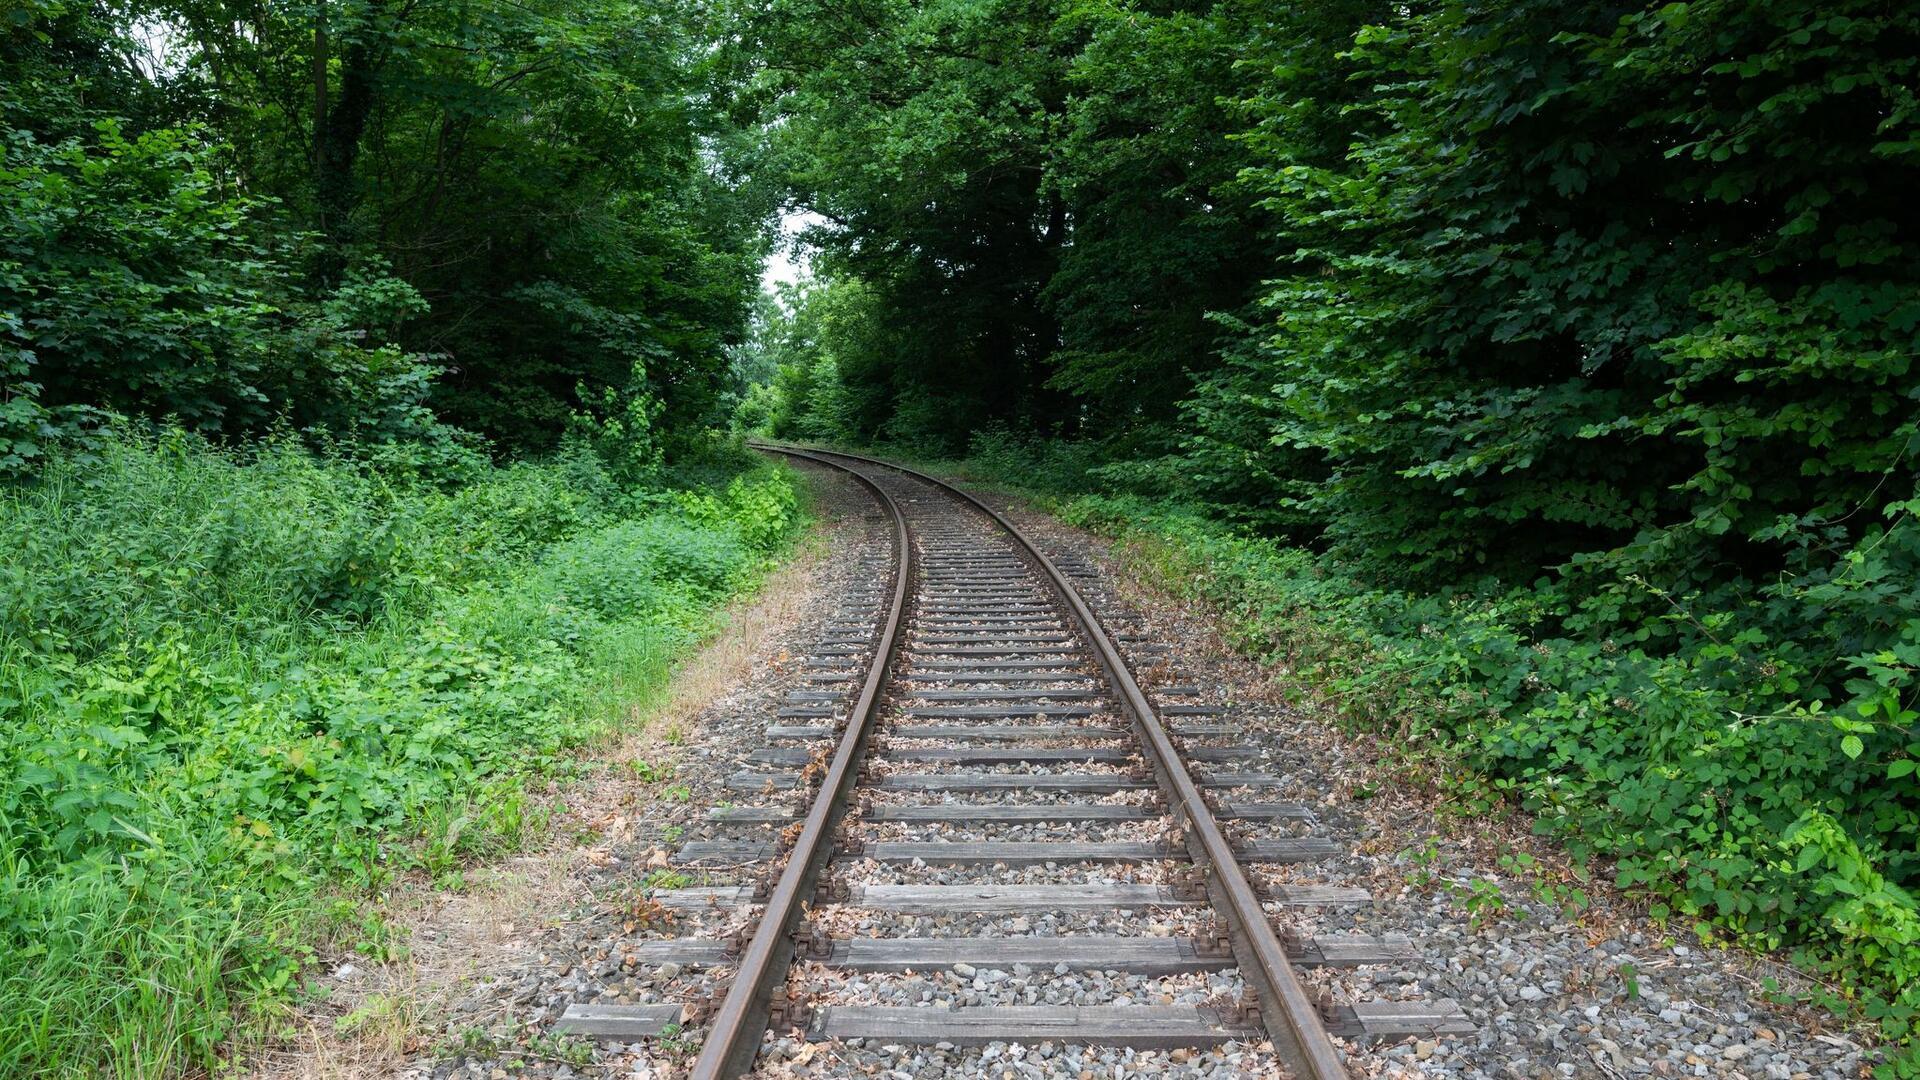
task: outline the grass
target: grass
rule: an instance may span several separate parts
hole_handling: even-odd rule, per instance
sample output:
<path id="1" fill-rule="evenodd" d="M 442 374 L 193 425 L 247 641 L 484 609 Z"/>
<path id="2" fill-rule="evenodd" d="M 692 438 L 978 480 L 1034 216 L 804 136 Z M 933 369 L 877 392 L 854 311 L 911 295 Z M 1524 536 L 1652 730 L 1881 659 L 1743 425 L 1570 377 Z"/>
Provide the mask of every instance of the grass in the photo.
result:
<path id="1" fill-rule="evenodd" d="M 418 870 L 446 888 L 463 887 L 463 868 L 511 849 L 542 826 L 523 782 L 580 767 L 568 750 L 610 736 L 663 698 L 674 662 L 792 535 L 800 516 L 788 473 L 758 466 L 701 490 L 616 485 L 589 453 L 498 467 L 479 465 L 434 483 L 388 475 L 345 448 L 322 455 L 283 441 L 240 453 L 174 434 L 110 439 L 89 455 L 54 462 L 34 484 L 0 491 L 0 541 L 11 554 L 0 572 L 0 956 L 0 1076 L 165 1077 L 215 1071 L 241 1027 L 270 1017 L 290 996 L 319 939 L 350 940 L 373 960 L 399 946 L 354 895 L 373 896 L 398 873 Z M 369 1031 L 393 1018 L 368 1014 Z"/>

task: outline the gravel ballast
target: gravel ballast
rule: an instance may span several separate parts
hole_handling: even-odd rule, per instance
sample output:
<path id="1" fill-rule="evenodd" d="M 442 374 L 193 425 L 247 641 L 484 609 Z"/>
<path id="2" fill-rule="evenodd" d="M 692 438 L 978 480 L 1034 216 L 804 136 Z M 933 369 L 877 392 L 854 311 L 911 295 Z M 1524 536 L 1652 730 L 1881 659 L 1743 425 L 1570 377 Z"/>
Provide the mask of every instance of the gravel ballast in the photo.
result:
<path id="1" fill-rule="evenodd" d="M 1308 986 L 1333 1003 L 1454 1000 L 1477 1027 L 1473 1033 L 1352 1045 L 1359 1075 L 1485 1078 L 1684 1076 L 1838 1080 L 1862 1074 L 1865 1042 L 1801 1010 L 1767 1001 L 1766 979 L 1796 986 L 1791 970 L 1742 953 L 1702 947 L 1674 928 L 1658 927 L 1606 888 L 1583 884 L 1593 903 L 1575 918 L 1547 900 L 1540 887 L 1565 883 L 1564 862 L 1516 821 L 1466 821 L 1443 813 L 1437 795 L 1397 784 L 1380 745 L 1342 732 L 1283 679 L 1234 654 L 1207 615 L 1146 585 L 1107 542 L 1015 504 L 1003 506 L 1029 536 L 1062 562 L 1170 723 L 1235 724 L 1241 734 L 1189 738 L 1188 747 L 1252 746 L 1256 755 L 1192 769 L 1276 778 L 1274 783 L 1214 789 L 1221 802 L 1297 804 L 1300 815 L 1234 823 L 1244 840 L 1316 836 L 1336 842 L 1334 855 L 1299 864 L 1247 863 L 1249 876 L 1276 885 L 1354 887 L 1370 895 L 1361 903 L 1268 903 L 1276 925 L 1294 934 L 1407 934 L 1419 950 L 1416 961 L 1302 971 Z M 691 1061 L 701 1030 L 636 1043 L 540 1040 L 567 1005 L 683 1002 L 719 994 L 730 969 L 634 963 L 632 948 L 665 937 L 718 937 L 746 926 L 751 910 L 729 906 L 664 915 L 646 902 L 646 884 L 744 885 L 761 867 L 668 868 L 669 853 L 687 840 L 774 840 L 781 826 L 719 827 L 704 820 L 710 806 L 794 806 L 806 792 L 728 789 L 727 778 L 743 769 L 779 776 L 799 769 L 747 760 L 760 747 L 827 747 L 827 740 L 768 741 L 767 725 L 832 725 L 847 703 L 833 698 L 859 676 L 887 562 L 888 530 L 865 493 L 843 478 L 820 475 L 826 548 L 802 613 L 765 641 L 748 680 L 717 695 L 669 752 L 672 774 L 582 869 L 596 903 L 540 932 L 538 961 L 502 970 L 478 985 L 447 1023 L 440 1053 L 423 1055 L 410 1077 L 677 1077 Z M 868 1040 L 813 1044 L 791 1031 L 771 1033 L 754 1075 L 765 1077 L 1280 1077 L 1272 1046 L 1258 1039 L 1193 1050 L 1148 1051 L 1063 1044 L 917 1045 Z M 788 984 L 818 1006 L 1198 1005 L 1231 1008 L 1246 992 L 1237 970 L 1151 975 L 1044 965 L 957 964 L 923 972 L 857 972 L 802 959 Z M 1101 911 L 912 914 L 823 902 L 809 914 L 813 926 L 834 938 L 1206 937 L 1217 918 L 1205 905 Z M 1138 762 L 959 763 L 889 759 L 903 750 L 999 744 L 914 737 L 912 725 L 1121 724 L 1116 716 L 907 717 L 901 712 L 968 705 L 950 692 L 1016 685 L 1023 691 L 1084 691 L 1091 668 L 998 685 L 917 670 L 884 705 L 890 726 L 874 745 L 869 775 L 1119 776 Z M 835 859 L 831 875 L 845 885 L 1172 883 L 1183 860 L 1023 864 L 882 862 L 856 854 Z M 1135 822 L 870 822 L 856 808 L 846 834 L 863 842 L 1166 841 L 1169 823 L 1157 816 Z M 867 807 L 1106 803 L 1164 810 L 1153 790 L 1088 793 L 1027 789 L 955 792 L 865 789 Z M 1137 747 L 1132 736 L 1091 734 L 1020 740 L 1020 747 Z M 951 517 L 922 535 L 922 560 L 936 565 L 958 528 Z M 448 1052 L 470 1022 L 488 1030 L 487 1048 Z M 947 615 L 937 630 L 915 627 L 917 638 L 970 636 Z M 1021 626 L 1020 634 L 1056 635 L 1065 624 L 1056 619 Z M 1082 698 L 1022 696 L 1043 707 L 1088 705 Z M 1537 870 L 1517 872 L 1502 858 L 1525 852 Z M 796 709 L 827 709 L 825 716 L 777 716 Z M 1073 650 L 1041 655 L 1079 663 Z"/>
<path id="2" fill-rule="evenodd" d="M 1685 1076 L 1789 1080 L 1839 1080 L 1864 1075 L 1868 1042 L 1813 1011 L 1769 1001 L 1768 984 L 1790 990 L 1808 983 L 1781 963 L 1735 950 L 1702 947 L 1679 923 L 1660 927 L 1602 883 L 1577 882 L 1592 902 L 1576 919 L 1537 896 L 1542 884 L 1567 884 L 1566 860 L 1516 819 L 1492 822 L 1446 814 L 1436 793 L 1401 786 L 1386 766 L 1385 750 L 1366 737 L 1346 735 L 1316 706 L 1288 704 L 1312 693 L 1234 653 L 1209 615 L 1143 581 L 1108 542 L 1005 498 L 989 498 L 1050 554 L 1096 568 L 1095 584 L 1082 590 L 1098 613 L 1123 612 L 1127 631 L 1160 648 L 1134 652 L 1129 662 L 1173 666 L 1203 694 L 1180 699 L 1223 706 L 1268 753 L 1263 768 L 1288 782 L 1260 797 L 1304 803 L 1351 855 L 1310 865 L 1260 867 L 1269 881 L 1365 887 L 1375 898 L 1362 908 L 1269 909 L 1298 932 L 1406 933 L 1419 945 L 1420 964 L 1304 971 L 1304 978 L 1335 1001 L 1451 997 L 1477 1026 L 1476 1034 L 1357 1046 L 1359 1064 L 1371 1075 L 1482 1078 Z M 1500 860 L 1523 852 L 1539 872 L 1518 875 Z"/>

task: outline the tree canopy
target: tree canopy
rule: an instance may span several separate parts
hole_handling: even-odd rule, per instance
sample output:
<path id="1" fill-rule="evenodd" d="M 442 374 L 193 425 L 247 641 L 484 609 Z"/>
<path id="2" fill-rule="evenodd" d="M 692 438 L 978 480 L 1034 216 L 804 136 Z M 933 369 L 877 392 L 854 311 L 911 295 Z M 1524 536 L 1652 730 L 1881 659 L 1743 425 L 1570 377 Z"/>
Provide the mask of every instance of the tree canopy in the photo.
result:
<path id="1" fill-rule="evenodd" d="M 0 111 L 6 129 L 0 289 L 10 390 L 4 430 L 15 466 L 33 456 L 38 439 L 89 407 L 170 417 L 211 432 L 242 434 L 276 423 L 385 430 L 423 404 L 441 421 L 490 437 L 504 447 L 548 447 L 576 415 L 644 415 L 662 433 L 723 420 L 727 345 L 742 338 L 763 245 L 758 226 L 768 211 L 753 185 L 735 183 L 715 103 L 708 14 L 691 5 L 330 0 L 288 5 L 163 0 L 108 9 L 37 0 L 8 10 Z"/>

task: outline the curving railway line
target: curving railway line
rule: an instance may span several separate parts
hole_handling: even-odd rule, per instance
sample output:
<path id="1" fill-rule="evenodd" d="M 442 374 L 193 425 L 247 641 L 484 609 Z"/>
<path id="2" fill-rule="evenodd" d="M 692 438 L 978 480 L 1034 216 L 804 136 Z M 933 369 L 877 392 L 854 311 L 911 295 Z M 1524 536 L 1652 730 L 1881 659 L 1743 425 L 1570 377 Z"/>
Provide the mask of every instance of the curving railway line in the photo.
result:
<path id="1" fill-rule="evenodd" d="M 1153 660 L 1153 645 L 1107 629 L 1082 592 L 1093 572 L 1084 562 L 1052 559 L 1006 518 L 964 491 L 907 468 L 839 452 L 761 447 L 848 473 L 871 493 L 892 526 L 891 554 L 872 560 L 874 586 L 846 595 L 761 747 L 728 782 L 741 801 L 709 812 L 716 838 L 687 842 L 674 857 L 679 866 L 734 872 L 734 884 L 656 890 L 651 901 L 699 921 L 698 934 L 646 943 L 645 961 L 731 968 L 732 976 L 710 1001 L 570 1007 L 561 1028 L 582 1035 L 631 1040 L 688 1027 L 704 1037 L 691 1076 L 716 1079 L 749 1073 L 770 1031 L 802 1030 L 809 1039 L 963 1046 L 1011 1042 L 1165 1049 L 1270 1042 L 1277 1072 L 1318 1080 L 1347 1077 L 1342 1039 L 1471 1031 L 1452 1002 L 1317 1003 L 1298 977 L 1302 966 L 1409 962 L 1416 949 L 1406 938 L 1342 934 L 1296 939 L 1274 929 L 1278 908 L 1354 901 L 1351 890 L 1266 885 L 1248 866 L 1319 861 L 1340 853 L 1303 806 L 1274 800 L 1282 782 L 1257 768 L 1262 754 L 1223 713 Z M 900 991 L 911 972 L 1085 972 L 1154 979 L 1150 1002 L 1128 981 L 1069 996 L 1030 984 L 989 1004 L 945 1007 Z M 863 994 L 833 980 L 859 972 Z"/>

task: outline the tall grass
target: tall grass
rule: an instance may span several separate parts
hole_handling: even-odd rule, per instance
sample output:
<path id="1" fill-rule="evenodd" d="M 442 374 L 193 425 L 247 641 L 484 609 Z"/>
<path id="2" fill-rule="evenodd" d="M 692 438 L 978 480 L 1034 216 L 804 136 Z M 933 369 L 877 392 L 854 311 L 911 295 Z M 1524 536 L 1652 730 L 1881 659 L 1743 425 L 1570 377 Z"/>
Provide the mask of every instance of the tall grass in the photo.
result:
<path id="1" fill-rule="evenodd" d="M 379 886 L 410 848 L 393 839 L 458 820 L 446 847 L 520 827 L 481 806 L 515 807 L 517 778 L 555 765 L 567 749 L 599 735 L 665 681 L 672 660 L 789 534 L 799 515 L 786 473 L 760 469 L 705 490 L 622 490 L 586 452 L 475 472 L 447 488 L 389 475 L 347 450 L 321 455 L 284 441 L 234 453 L 178 433 L 155 438 L 113 437 L 91 453 L 54 462 L 36 482 L 0 494 L 0 880 L 0 1076 L 168 1077 L 214 1068 L 239 1016 L 293 986 L 324 888 Z"/>

